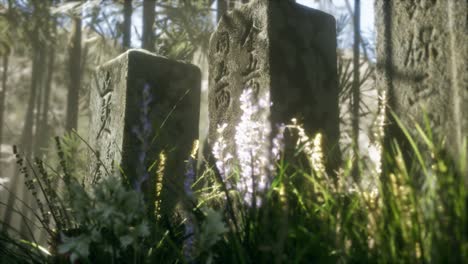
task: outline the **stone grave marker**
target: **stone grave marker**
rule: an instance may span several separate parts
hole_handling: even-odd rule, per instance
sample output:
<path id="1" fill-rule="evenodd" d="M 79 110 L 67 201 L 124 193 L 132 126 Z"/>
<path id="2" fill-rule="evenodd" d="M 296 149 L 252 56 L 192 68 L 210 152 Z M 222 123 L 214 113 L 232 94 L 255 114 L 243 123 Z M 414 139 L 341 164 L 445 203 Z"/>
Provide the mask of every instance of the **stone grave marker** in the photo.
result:
<path id="1" fill-rule="evenodd" d="M 198 127 L 201 74 L 198 68 L 190 64 L 175 61 L 141 50 L 130 50 L 97 68 L 96 81 L 91 93 L 91 119 L 89 144 L 99 155 L 103 167 L 93 155 L 91 165 L 91 174 L 104 177 L 109 173 L 113 176 L 121 169 L 129 181 L 135 188 L 144 192 L 148 200 L 153 201 L 156 196 L 156 181 L 163 165 L 162 206 L 170 210 L 176 203 L 183 189 L 185 162 L 189 157 L 194 140 L 198 140 Z M 154 202 L 149 202 L 150 210 L 154 209 Z M 155 165 L 150 171 L 147 169 Z"/>
<path id="2" fill-rule="evenodd" d="M 380 0 L 376 2 L 378 42 L 377 48 L 378 62 L 378 84 L 380 88 L 386 90 L 389 107 L 413 133 L 414 122 L 424 125 L 423 117 L 427 115 L 432 130 L 439 138 L 446 137 L 448 149 L 455 157 L 459 156 L 463 140 L 468 134 L 468 39 L 468 5 L 466 1 L 458 0 L 420 0 L 394 1 Z"/>
<path id="3" fill-rule="evenodd" d="M 322 133 L 324 153 L 328 155 L 325 161 L 328 172 L 333 173 L 341 159 L 338 145 L 339 129 L 336 42 L 335 20 L 331 15 L 299 5 L 291 1 L 277 1 L 255 0 L 223 16 L 211 38 L 209 50 L 209 115 L 210 123 L 208 140 L 218 166 L 219 171 L 229 170 L 230 163 L 222 160 L 229 160 L 235 163 L 254 165 L 250 169 L 246 166 L 241 165 L 241 174 L 263 175 L 257 179 L 259 189 L 269 180 L 263 177 L 268 174 L 270 163 L 277 150 L 275 146 L 280 124 L 290 124 L 293 117 L 301 123 L 310 138 L 317 133 Z M 241 183 L 245 191 L 249 192 L 252 184 Z"/>

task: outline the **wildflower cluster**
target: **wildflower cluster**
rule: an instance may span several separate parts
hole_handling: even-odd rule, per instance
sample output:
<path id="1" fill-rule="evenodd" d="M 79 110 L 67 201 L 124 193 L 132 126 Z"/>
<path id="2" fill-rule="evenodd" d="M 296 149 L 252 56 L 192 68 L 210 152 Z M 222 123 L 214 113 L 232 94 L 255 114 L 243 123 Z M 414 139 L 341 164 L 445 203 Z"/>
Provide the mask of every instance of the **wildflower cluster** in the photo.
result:
<path id="1" fill-rule="evenodd" d="M 274 167 L 273 157 L 278 157 L 282 146 L 282 142 L 281 137 L 276 137 L 272 144 L 270 143 L 271 128 L 266 121 L 269 117 L 270 96 L 268 92 L 258 99 L 252 88 L 248 87 L 243 90 L 240 99 L 240 108 L 242 112 L 239 122 L 235 128 L 234 145 L 236 153 L 227 152 L 228 146 L 224 137 L 224 131 L 228 125 L 224 124 L 218 125 L 217 133 L 218 137 L 213 146 L 213 155 L 216 160 L 216 166 L 222 177 L 225 184 L 228 189 L 234 188 L 240 193 L 244 203 L 250 206 L 255 205 L 260 206 L 262 201 L 261 196 L 269 185 L 271 180 Z M 232 183 L 231 177 L 234 172 L 238 172 L 238 178 L 235 184 Z M 272 155 L 272 148 L 276 154 Z"/>
<path id="2" fill-rule="evenodd" d="M 376 123 L 377 131 L 374 132 L 374 136 L 377 140 L 369 146 L 368 150 L 369 152 L 369 156 L 373 161 L 375 165 L 375 169 L 377 174 L 382 173 L 382 155 L 383 149 L 382 144 L 382 140 L 384 136 L 384 128 L 386 120 L 385 116 L 386 102 L 387 98 L 386 97 L 386 93 L 387 92 L 383 91 L 379 99 L 381 103 L 380 103 L 377 115 Z"/>
<path id="3" fill-rule="evenodd" d="M 231 160 L 235 157 L 231 153 L 227 152 L 227 145 L 226 141 L 222 135 L 228 124 L 224 123 L 217 126 L 217 131 L 218 137 L 214 144 L 212 149 L 213 155 L 216 160 L 216 166 L 221 176 L 223 181 L 228 189 L 232 188 L 231 187 L 230 180 L 228 180 L 228 177 L 231 173 L 231 164 L 230 166 Z"/>
<path id="4" fill-rule="evenodd" d="M 188 199 L 194 199 L 194 193 L 192 187 L 195 181 L 195 171 L 194 169 L 196 161 L 195 157 L 198 149 L 198 140 L 196 140 L 193 145 L 191 153 L 186 163 L 184 182 L 184 188 L 185 194 Z M 194 217 L 191 211 L 186 212 L 184 236 L 186 239 L 184 240 L 183 249 L 185 260 L 189 261 L 193 258 L 194 252 L 194 247 L 195 239 L 194 235 L 195 231 L 195 226 Z"/>
<path id="5" fill-rule="evenodd" d="M 159 155 L 159 159 L 158 168 L 156 172 L 156 176 L 155 191 L 156 195 L 154 204 L 155 206 L 155 211 L 154 213 L 157 220 L 161 218 L 160 212 L 161 204 L 161 194 L 163 186 L 163 182 L 164 174 L 166 163 L 166 155 L 164 149 Z"/>
<path id="6" fill-rule="evenodd" d="M 149 84 L 145 82 L 142 92 L 142 99 L 140 103 L 140 116 L 139 123 L 132 128 L 132 131 L 140 143 L 140 148 L 139 150 L 137 172 L 138 177 L 134 183 L 134 187 L 136 191 L 141 191 L 142 183 L 149 179 L 149 174 L 147 170 L 146 163 L 147 155 L 149 150 L 150 142 L 150 138 L 152 134 L 152 125 L 149 119 L 150 105 L 153 100 L 151 93 L 151 88 Z"/>
<path id="7" fill-rule="evenodd" d="M 301 146 L 315 172 L 321 175 L 325 174 L 325 165 L 323 159 L 322 140 L 322 136 L 319 132 L 312 140 L 307 134 L 302 126 L 298 123 L 296 119 L 292 119 L 292 124 L 287 125 L 281 124 L 276 124 L 275 136 L 271 139 L 272 129 L 269 122 L 264 122 L 269 119 L 269 108 L 271 105 L 269 93 L 265 93 L 262 97 L 256 97 L 252 88 L 248 87 L 242 91 L 240 98 L 240 108 L 242 112 L 239 122 L 235 128 L 234 148 L 236 151 L 235 156 L 227 151 L 228 145 L 224 137 L 224 131 L 228 125 L 224 124 L 218 125 L 217 133 L 218 137 L 213 146 L 213 154 L 216 160 L 216 166 L 221 175 L 224 182 L 229 190 L 234 185 L 236 190 L 240 193 L 244 203 L 250 206 L 255 205 L 260 206 L 262 202 L 262 195 L 270 184 L 273 175 L 275 171 L 275 164 L 279 159 L 284 148 L 284 134 L 286 129 L 295 130 L 298 135 L 296 145 Z M 233 184 L 230 179 L 233 173 L 238 171 L 238 178 L 237 183 Z M 233 168 L 237 169 L 235 172 Z"/>
<path id="8" fill-rule="evenodd" d="M 302 125 L 298 123 L 297 119 L 295 118 L 291 119 L 292 124 L 286 126 L 288 128 L 296 131 L 298 136 L 296 146 L 301 147 L 303 151 L 307 156 L 307 158 L 311 166 L 315 173 L 319 176 L 324 175 L 325 171 L 324 157 L 323 153 L 322 144 L 322 134 L 318 133 L 311 139 L 307 134 Z"/>
<path id="9" fill-rule="evenodd" d="M 266 121 L 269 118 L 267 109 L 270 105 L 270 97 L 268 93 L 256 100 L 252 88 L 248 87 L 242 92 L 240 99 L 240 107 L 242 111 L 241 119 L 236 128 L 235 140 L 239 169 L 240 178 L 237 187 L 240 193 L 243 194 L 244 202 L 251 205 L 254 201 L 258 207 L 261 203 L 260 194 L 264 192 L 267 186 L 269 186 L 271 179 L 271 170 L 274 163 L 271 159 L 270 144 L 268 144 L 270 139 L 271 129 Z"/>

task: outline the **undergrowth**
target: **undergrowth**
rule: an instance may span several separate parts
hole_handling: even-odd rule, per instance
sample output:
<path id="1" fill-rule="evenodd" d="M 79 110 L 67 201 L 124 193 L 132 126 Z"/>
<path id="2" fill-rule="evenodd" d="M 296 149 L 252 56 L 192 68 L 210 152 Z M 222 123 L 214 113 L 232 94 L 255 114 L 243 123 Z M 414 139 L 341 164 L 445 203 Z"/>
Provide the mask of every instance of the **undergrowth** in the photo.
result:
<path id="1" fill-rule="evenodd" d="M 56 140 L 59 168 L 52 168 L 38 158 L 32 163 L 24 159 L 16 152 L 18 164 L 35 199 L 33 219 L 23 218 L 31 230 L 41 228 L 48 236 L 46 245 L 33 237 L 26 240 L 14 230 L 0 234 L 0 263 L 312 263 L 462 263 L 468 261 L 467 198 L 463 173 L 467 165 L 466 153 L 454 160 L 445 152 L 443 143 L 436 142 L 429 130 L 416 126 L 416 138 L 402 126 L 402 130 L 410 144 L 404 150 L 395 139 L 383 153 L 382 173 L 369 172 L 377 177 L 376 186 L 364 187 L 350 176 L 351 158 L 345 161 L 342 169 L 332 176 L 307 164 L 293 161 L 302 157 L 304 146 L 297 146 L 292 156 L 281 155 L 275 166 L 274 177 L 265 192 L 259 195 L 260 203 L 246 203 L 242 193 L 231 187 L 240 179 L 239 170 L 232 170 L 232 176 L 221 175 L 217 167 L 208 167 L 195 179 L 193 157 L 188 159 L 184 196 L 186 200 L 173 215 L 159 215 L 148 211 L 141 193 L 123 181 L 120 174 L 104 177 L 91 187 L 86 187 L 78 174 L 85 173 L 69 164 L 74 160 L 68 158 L 60 140 Z"/>

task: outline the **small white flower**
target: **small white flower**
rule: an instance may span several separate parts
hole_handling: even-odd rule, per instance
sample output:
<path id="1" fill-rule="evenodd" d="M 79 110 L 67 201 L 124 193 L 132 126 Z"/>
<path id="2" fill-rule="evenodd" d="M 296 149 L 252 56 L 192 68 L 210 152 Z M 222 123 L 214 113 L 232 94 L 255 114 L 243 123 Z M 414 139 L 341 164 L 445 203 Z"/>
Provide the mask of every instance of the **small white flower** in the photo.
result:
<path id="1" fill-rule="evenodd" d="M 227 145 L 225 141 L 223 136 L 223 132 L 228 124 L 225 123 L 218 125 L 217 130 L 218 137 L 213 146 L 212 152 L 214 157 L 216 160 L 215 164 L 227 188 L 232 188 L 228 180 L 229 175 L 231 171 L 230 168 L 229 162 L 233 159 L 233 155 L 226 151 Z"/>
<path id="2" fill-rule="evenodd" d="M 260 194 L 264 192 L 268 185 L 273 161 L 271 161 L 269 142 L 271 129 L 268 122 L 269 116 L 270 97 L 268 92 L 265 94 L 256 102 L 251 88 L 247 87 L 242 93 L 240 97 L 240 107 L 242 111 L 241 119 L 239 123 L 236 127 L 235 141 L 240 172 L 240 177 L 238 185 L 238 190 L 243 196 L 245 203 L 251 206 L 255 194 L 256 205 L 260 205 L 261 201 Z"/>

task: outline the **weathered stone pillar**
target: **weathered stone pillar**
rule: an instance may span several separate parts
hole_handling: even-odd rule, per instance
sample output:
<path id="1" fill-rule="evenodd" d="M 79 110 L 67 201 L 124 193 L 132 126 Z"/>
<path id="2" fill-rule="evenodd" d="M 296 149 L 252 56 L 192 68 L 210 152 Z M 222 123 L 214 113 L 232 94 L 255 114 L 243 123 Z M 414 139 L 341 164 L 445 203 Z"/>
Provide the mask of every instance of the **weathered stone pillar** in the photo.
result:
<path id="1" fill-rule="evenodd" d="M 415 121 L 423 125 L 423 118 L 425 113 L 430 121 L 431 128 L 438 139 L 446 137 L 448 149 L 455 157 L 459 157 L 463 140 L 468 134 L 468 44 L 467 2 L 463 0 L 378 0 L 376 4 L 378 41 L 377 49 L 378 61 L 378 86 L 387 91 L 389 106 L 411 131 Z"/>
<path id="2" fill-rule="evenodd" d="M 291 119 L 295 118 L 304 125 L 305 131 L 311 136 L 319 132 L 324 136 L 324 152 L 330 158 L 325 162 L 330 173 L 337 168 L 339 157 L 338 141 L 339 135 L 339 122 L 336 53 L 336 39 L 335 20 L 331 15 L 296 4 L 291 1 L 278 1 L 256 0 L 239 8 L 222 17 L 217 28 L 210 41 L 209 62 L 210 81 L 209 88 L 209 116 L 210 120 L 209 141 L 212 148 L 218 155 L 233 155 L 232 160 L 241 163 L 257 162 L 259 167 L 255 173 L 263 174 L 264 156 L 271 156 L 278 125 L 291 123 Z M 252 144 L 252 150 L 245 146 Z M 221 147 L 224 153 L 218 153 Z"/>
<path id="3" fill-rule="evenodd" d="M 135 188 L 145 192 L 150 206 L 154 206 L 157 172 L 163 168 L 159 166 L 165 159 L 163 181 L 162 206 L 170 208 L 174 206 L 183 190 L 185 161 L 189 157 L 193 142 L 198 138 L 199 107 L 201 75 L 199 69 L 193 65 L 167 59 L 142 50 L 130 50 L 99 67 L 95 84 L 91 91 L 91 104 L 90 145 L 98 153 L 103 166 L 92 156 L 92 174 L 100 174 L 102 178 L 108 173 L 114 176 L 120 167 L 128 180 Z"/>

